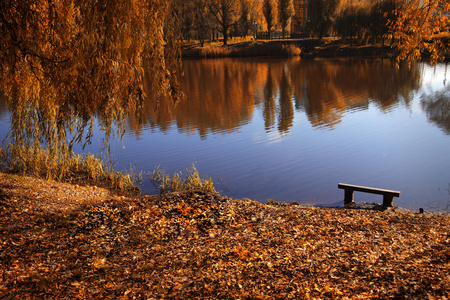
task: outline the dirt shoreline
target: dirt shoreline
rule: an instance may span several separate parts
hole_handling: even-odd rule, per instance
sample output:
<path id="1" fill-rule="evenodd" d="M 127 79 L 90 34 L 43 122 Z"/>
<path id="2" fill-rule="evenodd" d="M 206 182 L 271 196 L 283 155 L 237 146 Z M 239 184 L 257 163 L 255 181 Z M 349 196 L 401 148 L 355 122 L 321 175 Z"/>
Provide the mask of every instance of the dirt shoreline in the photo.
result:
<path id="1" fill-rule="evenodd" d="M 132 198 L 116 195 L 105 189 L 52 182 L 29 177 L 0 173 L 0 299 L 291 299 L 448 299 L 450 295 L 450 218 L 448 214 L 419 214 L 391 209 L 386 211 L 351 209 L 319 208 L 277 203 L 262 204 L 254 201 L 233 199 L 195 191 Z"/>

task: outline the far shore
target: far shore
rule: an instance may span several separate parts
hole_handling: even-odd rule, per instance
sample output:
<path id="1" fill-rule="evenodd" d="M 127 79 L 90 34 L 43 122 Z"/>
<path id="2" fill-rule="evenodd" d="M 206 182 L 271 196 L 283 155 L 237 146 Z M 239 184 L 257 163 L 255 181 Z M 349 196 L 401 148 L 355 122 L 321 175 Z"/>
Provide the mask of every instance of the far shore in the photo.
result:
<path id="1" fill-rule="evenodd" d="M 392 57 L 393 50 L 389 45 L 375 44 L 366 44 L 352 43 L 340 39 L 328 38 L 323 39 L 311 38 L 301 38 L 299 39 L 269 40 L 232 41 L 225 45 L 219 42 L 211 43 L 206 43 L 203 47 L 198 43 L 189 43 L 183 46 L 182 53 L 183 58 L 209 58 L 232 57 L 286 57 L 299 56 L 305 58 L 351 57 L 367 57 L 388 58 Z"/>
<path id="2" fill-rule="evenodd" d="M 375 44 L 352 42 L 341 39 L 328 37 L 323 39 L 315 38 L 281 39 L 272 40 L 236 39 L 230 40 L 226 46 L 220 41 L 205 43 L 202 47 L 199 42 L 186 42 L 182 47 L 182 58 L 187 59 L 236 57 L 270 57 L 287 58 L 291 57 L 312 58 L 378 58 L 395 59 L 395 49 L 391 47 L 389 42 Z M 450 53 L 446 53 L 444 61 L 448 62 L 450 59 Z M 425 60 L 429 57 L 425 52 L 421 57 Z"/>

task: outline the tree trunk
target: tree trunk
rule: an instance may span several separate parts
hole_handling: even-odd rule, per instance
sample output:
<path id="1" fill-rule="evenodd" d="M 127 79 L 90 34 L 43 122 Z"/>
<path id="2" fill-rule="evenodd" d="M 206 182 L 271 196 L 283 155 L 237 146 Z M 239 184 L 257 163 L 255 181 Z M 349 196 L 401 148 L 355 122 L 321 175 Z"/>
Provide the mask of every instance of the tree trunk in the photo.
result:
<path id="1" fill-rule="evenodd" d="M 226 29 L 224 28 L 222 32 L 223 36 L 223 45 L 227 45 L 228 39 L 228 29 Z"/>

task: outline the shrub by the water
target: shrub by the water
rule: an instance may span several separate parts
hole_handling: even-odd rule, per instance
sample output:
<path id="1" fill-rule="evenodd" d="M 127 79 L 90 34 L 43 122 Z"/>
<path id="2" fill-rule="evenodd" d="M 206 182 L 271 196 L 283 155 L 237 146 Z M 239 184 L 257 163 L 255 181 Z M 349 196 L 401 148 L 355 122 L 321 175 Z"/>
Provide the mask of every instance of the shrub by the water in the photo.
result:
<path id="1" fill-rule="evenodd" d="M 185 56 L 199 57 L 204 58 L 238 57 L 257 57 L 261 56 L 276 57 L 292 57 L 301 55 L 301 48 L 294 44 L 288 44 L 281 42 L 255 42 L 242 45 L 241 44 L 228 46 L 206 46 L 201 48 L 196 51 L 185 52 Z"/>

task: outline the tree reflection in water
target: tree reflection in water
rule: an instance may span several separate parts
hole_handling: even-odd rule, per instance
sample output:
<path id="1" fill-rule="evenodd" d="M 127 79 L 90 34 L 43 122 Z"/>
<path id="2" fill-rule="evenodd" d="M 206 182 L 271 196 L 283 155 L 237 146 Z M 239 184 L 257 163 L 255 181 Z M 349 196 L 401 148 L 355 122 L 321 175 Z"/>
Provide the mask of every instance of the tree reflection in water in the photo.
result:
<path id="1" fill-rule="evenodd" d="M 450 88 L 448 87 L 443 91 L 436 92 L 431 95 L 422 94 L 421 101 L 421 105 L 426 114 L 429 121 L 445 132 L 445 134 L 450 135 Z"/>
<path id="2" fill-rule="evenodd" d="M 255 107 L 261 108 L 266 131 L 278 130 L 281 134 L 288 133 L 294 122 L 294 110 L 305 112 L 309 121 L 313 127 L 319 127 L 331 130 L 339 123 L 347 110 L 366 109 L 370 103 L 375 104 L 381 111 L 389 111 L 402 102 L 409 105 L 411 92 L 420 88 L 421 76 L 419 67 L 415 64 L 410 70 L 406 66 L 397 68 L 394 62 L 384 59 L 327 59 L 305 60 L 294 58 L 289 60 L 283 59 L 227 59 L 185 60 L 183 64 L 185 76 L 181 80 L 181 86 L 188 98 L 175 107 L 171 100 L 155 96 L 151 89 L 151 74 L 147 74 L 146 88 L 149 99 L 144 104 L 144 114 L 138 119 L 131 115 L 128 121 L 129 128 L 137 134 L 142 131 L 143 125 L 159 129 L 164 132 L 168 130 L 175 124 L 180 132 L 191 133 L 197 132 L 204 140 L 211 133 L 226 133 L 235 131 L 241 126 L 250 122 L 254 115 Z"/>
<path id="3" fill-rule="evenodd" d="M 175 125 L 181 133 L 198 134 L 205 140 L 210 133 L 227 133 L 234 132 L 253 119 L 256 107 L 261 110 L 264 121 L 264 129 L 268 132 L 276 129 L 281 134 L 288 133 L 294 122 L 294 112 L 303 110 L 312 126 L 330 130 L 334 129 L 347 111 L 367 109 L 370 104 L 374 104 L 383 112 L 390 111 L 401 103 L 408 106 L 411 100 L 411 92 L 419 89 L 421 85 L 421 68 L 415 63 L 410 70 L 406 67 L 398 67 L 388 59 L 326 59 L 304 60 L 294 59 L 225 59 L 187 60 L 183 61 L 184 75 L 180 83 L 187 98 L 176 106 L 172 100 L 157 95 L 152 89 L 151 74 L 147 74 L 144 86 L 147 96 L 140 114 L 128 116 L 127 127 L 133 133 L 140 136 L 146 126 L 166 132 Z M 448 133 L 450 126 L 448 104 L 448 93 L 438 93 L 432 96 L 423 97 L 422 104 L 430 120 Z M 0 97 L 0 113 L 5 110 Z"/>

